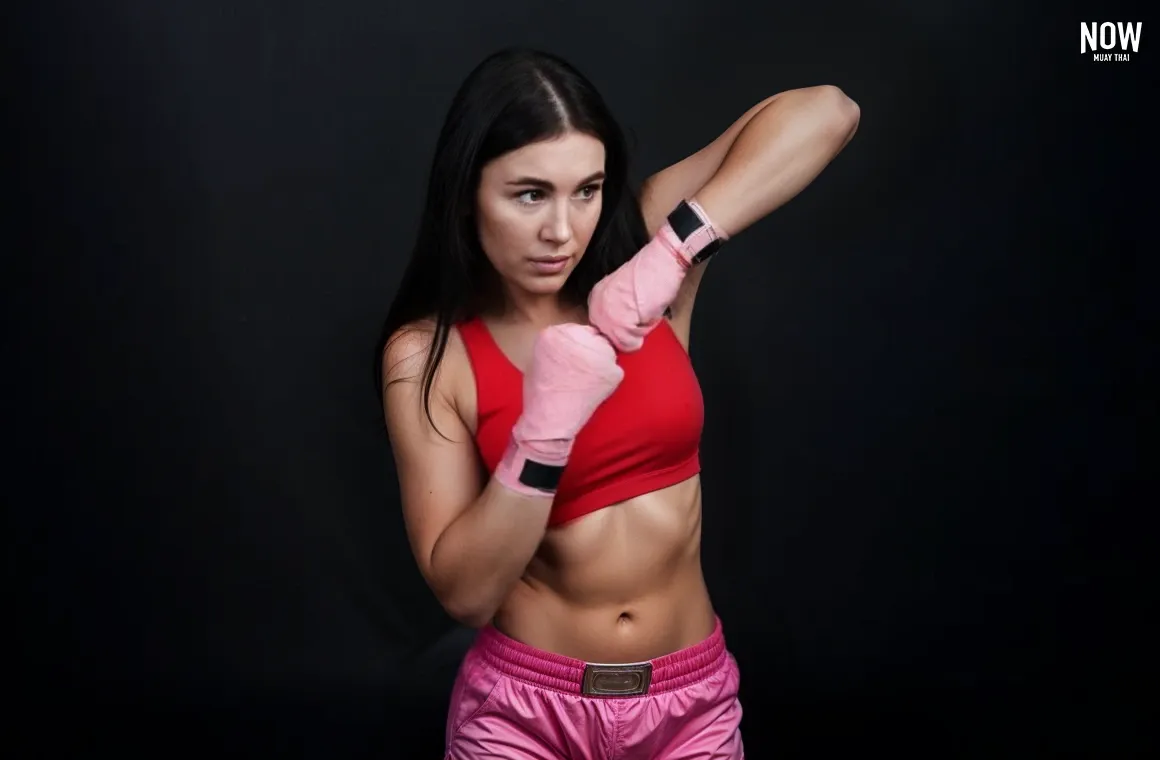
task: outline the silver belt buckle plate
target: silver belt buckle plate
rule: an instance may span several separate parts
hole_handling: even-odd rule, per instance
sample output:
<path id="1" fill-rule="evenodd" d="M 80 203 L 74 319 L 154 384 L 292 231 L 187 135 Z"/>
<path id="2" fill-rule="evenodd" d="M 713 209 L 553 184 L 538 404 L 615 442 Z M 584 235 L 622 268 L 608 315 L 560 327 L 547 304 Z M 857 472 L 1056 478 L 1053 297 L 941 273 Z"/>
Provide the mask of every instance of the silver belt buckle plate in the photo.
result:
<path id="1" fill-rule="evenodd" d="M 651 681 L 652 667 L 651 662 L 624 664 L 600 664 L 590 663 L 585 666 L 583 681 L 582 694 L 589 696 L 634 696 L 646 694 Z"/>

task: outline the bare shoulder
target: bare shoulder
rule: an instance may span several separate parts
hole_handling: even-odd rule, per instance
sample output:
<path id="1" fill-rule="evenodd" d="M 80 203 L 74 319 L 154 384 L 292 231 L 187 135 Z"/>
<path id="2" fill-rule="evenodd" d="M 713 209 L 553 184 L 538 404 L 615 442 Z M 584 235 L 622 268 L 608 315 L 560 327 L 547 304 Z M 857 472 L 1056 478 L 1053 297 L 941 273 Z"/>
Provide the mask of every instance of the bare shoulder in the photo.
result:
<path id="1" fill-rule="evenodd" d="M 434 415 L 436 405 L 465 421 L 469 398 L 473 398 L 470 368 L 464 344 L 458 330 L 453 325 L 449 331 L 442 352 L 431 376 L 429 397 L 424 400 L 428 363 L 436 349 L 436 324 L 432 318 L 409 323 L 398 329 L 389 338 L 384 349 L 382 379 L 385 405 L 404 404 L 412 408 L 417 404 L 421 408 L 429 404 Z M 410 386 L 406 391 L 395 387 L 399 385 Z"/>
<path id="2" fill-rule="evenodd" d="M 483 487 L 474 442 L 458 408 L 465 365 L 465 352 L 458 331 L 451 328 L 441 357 L 435 366 L 428 392 L 427 381 L 429 360 L 438 348 L 436 326 L 428 320 L 405 325 L 390 336 L 383 351 L 383 406 L 400 488 L 403 515 L 412 549 L 425 577 L 432 579 L 431 557 L 439 536 L 477 498 Z"/>
<path id="3" fill-rule="evenodd" d="M 407 324 L 395 331 L 388 339 L 384 348 L 383 365 L 383 382 L 385 387 L 400 382 L 413 382 L 420 379 L 427 360 L 434 342 L 435 332 L 435 323 L 431 320 L 423 320 Z"/>

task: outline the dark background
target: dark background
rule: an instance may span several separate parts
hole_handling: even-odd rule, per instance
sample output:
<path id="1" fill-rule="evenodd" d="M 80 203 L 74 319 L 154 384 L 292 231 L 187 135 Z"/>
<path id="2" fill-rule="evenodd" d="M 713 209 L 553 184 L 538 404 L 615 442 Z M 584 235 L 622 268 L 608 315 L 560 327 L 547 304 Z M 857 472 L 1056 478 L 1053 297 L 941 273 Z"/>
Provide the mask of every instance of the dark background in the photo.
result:
<path id="1" fill-rule="evenodd" d="M 710 267 L 698 306 L 691 349 L 708 405 L 703 454 L 705 571 L 743 675 L 746 744 L 752 757 L 819 757 L 851 749 L 928 757 L 1131 756 L 1143 748 L 1154 588 L 1142 575 L 1154 497 L 1132 487 L 1150 470 L 1138 438 L 1155 413 L 1143 340 L 1154 282 L 1144 270 L 1145 222 L 1157 199 L 1144 145 L 1154 27 L 1141 11 L 1099 2 L 1072 9 L 1045 3 L 619 2 L 141 2 L 35 3 L 5 22 L 10 153 L 5 421 L 16 442 L 7 459 L 10 673 L 10 716 L 28 753 L 140 748 L 319 757 L 439 757 L 448 689 L 471 632 L 450 625 L 422 583 L 405 543 L 393 466 L 369 374 L 376 335 L 411 246 L 436 134 L 454 88 L 482 56 L 507 43 L 538 45 L 570 58 L 597 83 L 636 142 L 638 180 L 701 147 L 756 101 L 785 88 L 835 83 L 861 105 L 862 127 L 847 150 L 800 197 L 740 237 Z M 1096 64 L 1078 52 L 1079 21 L 1145 21 L 1141 47 L 1129 63 Z"/>

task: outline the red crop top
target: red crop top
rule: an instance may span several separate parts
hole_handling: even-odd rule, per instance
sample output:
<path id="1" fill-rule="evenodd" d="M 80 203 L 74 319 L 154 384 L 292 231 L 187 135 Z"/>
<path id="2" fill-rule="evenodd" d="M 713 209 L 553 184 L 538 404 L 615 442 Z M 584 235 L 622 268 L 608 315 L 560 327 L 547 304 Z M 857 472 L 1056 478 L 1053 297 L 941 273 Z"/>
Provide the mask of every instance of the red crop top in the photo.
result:
<path id="1" fill-rule="evenodd" d="M 640 351 L 617 355 L 625 376 L 615 391 L 600 405 L 577 436 L 568 463 L 559 482 L 548 525 L 555 526 L 625 500 L 681 482 L 700 472 L 699 447 L 704 418 L 703 397 L 688 355 L 666 319 L 647 336 Z M 475 441 L 488 472 L 493 474 L 510 440 L 511 431 L 522 410 L 522 374 L 501 350 L 484 323 L 476 318 L 457 325 L 472 366 L 477 392 L 478 423 Z"/>

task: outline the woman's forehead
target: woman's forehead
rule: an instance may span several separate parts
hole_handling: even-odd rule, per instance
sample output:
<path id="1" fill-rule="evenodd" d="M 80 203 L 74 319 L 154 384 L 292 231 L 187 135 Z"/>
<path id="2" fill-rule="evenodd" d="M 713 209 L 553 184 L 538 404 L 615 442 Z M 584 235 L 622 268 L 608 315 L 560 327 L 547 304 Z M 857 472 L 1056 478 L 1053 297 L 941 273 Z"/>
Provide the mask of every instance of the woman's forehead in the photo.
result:
<path id="1" fill-rule="evenodd" d="M 597 139 L 583 134 L 569 133 L 561 137 L 529 144 L 496 159 L 492 165 L 509 181 L 516 176 L 543 180 L 556 184 L 571 184 L 580 181 L 604 169 L 605 152 L 603 144 Z"/>

